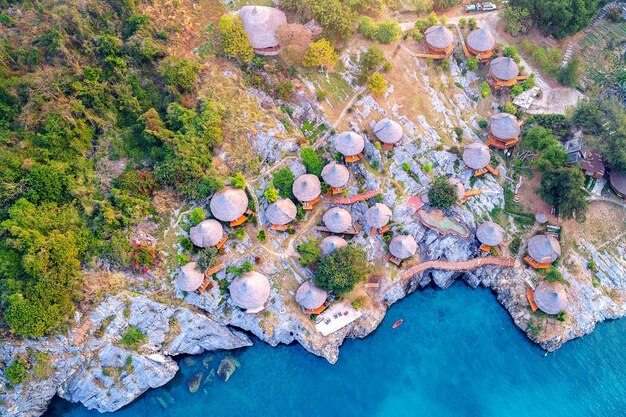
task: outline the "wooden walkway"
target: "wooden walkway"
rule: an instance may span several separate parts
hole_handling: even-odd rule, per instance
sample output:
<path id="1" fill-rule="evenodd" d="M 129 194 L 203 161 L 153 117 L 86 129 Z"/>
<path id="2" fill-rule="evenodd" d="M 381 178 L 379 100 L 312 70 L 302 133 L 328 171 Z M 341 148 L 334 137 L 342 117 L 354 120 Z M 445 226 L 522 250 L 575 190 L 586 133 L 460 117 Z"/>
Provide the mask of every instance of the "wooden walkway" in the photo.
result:
<path id="1" fill-rule="evenodd" d="M 372 190 L 365 193 L 359 194 L 353 196 L 345 197 L 344 196 L 331 198 L 329 201 L 332 204 L 340 204 L 345 205 L 369 199 L 378 195 L 382 192 L 378 190 Z"/>
<path id="2" fill-rule="evenodd" d="M 429 261 L 415 265 L 403 272 L 401 275 L 403 279 L 409 279 L 429 269 L 456 271 L 470 271 L 485 266 L 490 265 L 506 267 L 511 267 L 515 266 L 515 260 L 508 258 L 482 257 L 463 261 L 440 261 L 442 260 Z"/>

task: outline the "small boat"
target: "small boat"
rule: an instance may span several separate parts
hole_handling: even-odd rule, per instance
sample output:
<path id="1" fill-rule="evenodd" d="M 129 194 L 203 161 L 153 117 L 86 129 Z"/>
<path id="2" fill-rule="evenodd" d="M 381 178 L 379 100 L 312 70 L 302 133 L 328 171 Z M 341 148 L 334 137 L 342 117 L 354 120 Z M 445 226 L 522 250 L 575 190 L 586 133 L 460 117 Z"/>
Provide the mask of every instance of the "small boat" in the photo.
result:
<path id="1" fill-rule="evenodd" d="M 403 319 L 401 319 L 394 323 L 395 324 L 391 327 L 394 329 L 398 327 L 403 323 Z"/>

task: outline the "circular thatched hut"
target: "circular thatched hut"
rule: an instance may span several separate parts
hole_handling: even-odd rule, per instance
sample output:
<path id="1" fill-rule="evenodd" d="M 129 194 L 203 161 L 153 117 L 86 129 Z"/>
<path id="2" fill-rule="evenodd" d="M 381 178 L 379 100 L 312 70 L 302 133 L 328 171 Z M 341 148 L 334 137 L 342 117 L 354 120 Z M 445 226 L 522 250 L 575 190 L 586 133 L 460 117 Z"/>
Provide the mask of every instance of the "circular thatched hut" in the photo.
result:
<path id="1" fill-rule="evenodd" d="M 331 232 L 336 233 L 342 233 L 348 231 L 352 226 L 352 217 L 350 213 L 346 210 L 342 208 L 337 207 L 333 207 L 327 211 L 323 216 L 323 221 L 325 225 Z"/>
<path id="2" fill-rule="evenodd" d="M 243 216 L 248 206 L 248 198 L 244 190 L 232 187 L 227 187 L 215 193 L 210 202 L 210 209 L 213 216 L 219 220 L 227 222 L 235 221 L 236 220 Z"/>
<path id="3" fill-rule="evenodd" d="M 544 224 L 548 222 L 548 216 L 544 213 L 536 213 L 535 218 L 536 222 L 540 224 Z"/>
<path id="4" fill-rule="evenodd" d="M 273 225 L 282 226 L 287 224 L 296 219 L 297 209 L 294 203 L 289 199 L 278 199 L 277 201 L 269 205 L 266 210 L 265 214 L 269 222 Z"/>
<path id="5" fill-rule="evenodd" d="M 190 239 L 195 246 L 202 248 L 206 248 L 215 246 L 223 239 L 223 227 L 219 221 L 212 219 L 208 219 L 201 222 L 197 225 L 191 228 L 189 233 Z"/>
<path id="6" fill-rule="evenodd" d="M 548 314 L 558 314 L 565 310 L 568 300 L 564 285 L 558 282 L 551 283 L 547 281 L 543 281 L 539 283 L 534 292 L 534 300 L 540 310 Z"/>
<path id="7" fill-rule="evenodd" d="M 552 236 L 548 235 L 534 235 L 528 242 L 528 253 L 531 257 L 534 260 L 541 264 L 552 264 L 561 254 L 561 250 L 559 242 Z"/>
<path id="8" fill-rule="evenodd" d="M 626 173 L 622 173 L 613 168 L 612 167 L 610 175 L 610 183 L 611 187 L 615 192 L 617 194 L 622 197 L 626 199 Z"/>
<path id="9" fill-rule="evenodd" d="M 348 245 L 346 240 L 338 236 L 328 236 L 323 239 L 319 244 L 320 251 L 322 256 L 327 256 L 333 253 L 337 250 Z"/>
<path id="10" fill-rule="evenodd" d="M 520 72 L 519 66 L 517 64 L 512 58 L 508 57 L 500 57 L 491 61 L 490 65 L 489 72 L 492 77 L 496 82 L 509 83 L 517 79 Z"/>
<path id="11" fill-rule="evenodd" d="M 489 132 L 490 138 L 500 143 L 505 147 L 516 143 L 519 139 L 521 132 L 521 127 L 517 118 L 513 115 L 506 113 L 499 113 L 492 116 L 490 120 L 490 130 Z"/>
<path id="12" fill-rule="evenodd" d="M 384 118 L 375 124 L 374 129 L 374 133 L 379 140 L 384 144 L 391 145 L 395 145 L 402 139 L 403 135 L 403 130 L 400 124 L 388 118 Z"/>
<path id="13" fill-rule="evenodd" d="M 425 36 L 425 40 L 429 50 L 434 53 L 439 54 L 450 54 L 454 48 L 454 34 L 447 28 L 441 25 L 437 25 L 429 28 L 424 32 Z"/>
<path id="14" fill-rule="evenodd" d="M 465 146 L 463 153 L 463 160 L 466 165 L 470 168 L 476 170 L 481 170 L 485 168 L 490 162 L 491 158 L 490 152 L 487 146 L 483 144 L 478 142 L 474 142 Z"/>
<path id="15" fill-rule="evenodd" d="M 368 209 L 365 214 L 366 223 L 373 228 L 379 229 L 387 225 L 390 220 L 392 216 L 392 212 L 389 207 L 381 203 L 377 203 Z"/>
<path id="16" fill-rule="evenodd" d="M 296 301 L 306 310 L 315 310 L 322 306 L 325 302 L 329 294 L 323 289 L 317 286 L 311 281 L 306 281 L 301 284 L 296 293 Z"/>
<path id="17" fill-rule="evenodd" d="M 176 285 L 180 290 L 188 292 L 192 292 L 198 289 L 202 284 L 204 280 L 204 275 L 196 262 L 190 262 L 180 268 L 176 282 Z"/>
<path id="18" fill-rule="evenodd" d="M 490 53 L 494 50 L 496 46 L 496 42 L 492 32 L 485 28 L 480 28 L 470 32 L 467 37 L 466 45 L 469 51 L 475 55 L 486 55 Z"/>
<path id="19" fill-rule="evenodd" d="M 237 278 L 231 283 L 229 287 L 231 298 L 236 305 L 250 313 L 256 313 L 264 309 L 265 304 L 269 298 L 270 292 L 270 284 L 268 278 L 264 275 L 256 271 L 252 271 L 243 274 L 242 276 Z"/>
<path id="20" fill-rule="evenodd" d="M 326 165 L 325 165 L 321 173 L 322 178 L 327 184 L 336 189 L 342 188 L 348 181 L 350 176 L 349 170 L 345 166 L 333 161 Z"/>
<path id="21" fill-rule="evenodd" d="M 312 174 L 305 174 L 298 177 L 294 182 L 292 186 L 292 191 L 294 195 L 299 201 L 304 202 L 309 202 L 314 200 L 321 195 L 321 184 L 318 177 Z"/>
<path id="22" fill-rule="evenodd" d="M 483 244 L 490 246 L 496 246 L 501 244 L 503 240 L 504 236 L 504 229 L 496 223 L 489 221 L 487 221 L 478 226 L 476 231 L 476 235 L 479 241 Z"/>
<path id="23" fill-rule="evenodd" d="M 417 250 L 417 244 L 413 236 L 409 235 L 399 235 L 392 238 L 389 244 L 389 250 L 391 254 L 396 258 L 400 260 L 406 259 L 414 256 Z"/>
<path id="24" fill-rule="evenodd" d="M 280 50 L 280 45 L 276 37 L 277 29 L 288 22 L 285 13 L 278 9 L 264 6 L 244 6 L 237 12 L 244 28 L 250 39 L 250 43 L 256 53 L 260 55 L 277 55 Z"/>
<path id="25" fill-rule="evenodd" d="M 348 131 L 339 133 L 335 139 L 334 144 L 337 151 L 346 157 L 351 157 L 359 155 L 363 151 L 365 143 L 362 136 L 354 132 Z"/>

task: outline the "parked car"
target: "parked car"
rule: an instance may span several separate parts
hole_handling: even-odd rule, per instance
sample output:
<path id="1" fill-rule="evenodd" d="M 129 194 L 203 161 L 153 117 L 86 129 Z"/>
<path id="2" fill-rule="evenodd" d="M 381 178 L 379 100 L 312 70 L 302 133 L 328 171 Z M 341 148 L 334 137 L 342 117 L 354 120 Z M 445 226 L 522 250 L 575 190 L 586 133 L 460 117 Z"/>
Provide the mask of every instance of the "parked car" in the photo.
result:
<path id="1" fill-rule="evenodd" d="M 490 11 L 496 10 L 497 8 L 498 7 L 494 4 L 490 2 L 483 2 L 479 3 L 473 4 L 466 6 L 466 11 L 469 12 Z"/>

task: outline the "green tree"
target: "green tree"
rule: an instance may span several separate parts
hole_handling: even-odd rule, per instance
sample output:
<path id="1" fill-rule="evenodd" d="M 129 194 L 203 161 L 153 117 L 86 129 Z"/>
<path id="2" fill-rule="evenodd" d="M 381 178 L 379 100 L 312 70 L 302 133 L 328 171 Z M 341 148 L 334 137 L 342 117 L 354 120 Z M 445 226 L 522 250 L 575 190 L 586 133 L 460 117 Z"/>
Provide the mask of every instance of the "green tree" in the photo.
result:
<path id="1" fill-rule="evenodd" d="M 541 195 L 544 200 L 555 207 L 560 217 L 571 218 L 575 215 L 583 219 L 588 205 L 586 192 L 584 192 L 585 178 L 584 174 L 577 168 L 558 167 L 543 173 L 541 184 Z"/>
<path id="2" fill-rule="evenodd" d="M 240 59 L 244 62 L 248 62 L 252 61 L 254 54 L 253 48 L 250 44 L 250 40 L 248 35 L 244 29 L 240 18 L 236 15 L 223 15 L 220 19 L 217 26 L 220 36 L 220 42 L 222 51 L 228 56 L 232 57 L 236 57 Z"/>
<path id="3" fill-rule="evenodd" d="M 311 43 L 307 52 L 304 57 L 302 64 L 305 67 L 318 67 L 326 69 L 332 69 L 336 66 L 338 57 L 334 49 L 328 40 L 324 39 L 319 40 Z"/>
<path id="4" fill-rule="evenodd" d="M 375 95 L 383 95 L 386 91 L 388 87 L 388 83 L 382 74 L 378 72 L 374 72 L 368 79 L 367 91 Z"/>
<path id="5" fill-rule="evenodd" d="M 27 178 L 28 190 L 25 195 L 29 200 L 35 203 L 44 202 L 55 202 L 60 203 L 68 200 L 69 181 L 68 176 L 59 168 L 53 166 L 41 165 L 36 165 L 31 170 Z"/>
<path id="6" fill-rule="evenodd" d="M 245 178 L 243 174 L 240 172 L 235 172 L 229 179 L 231 183 L 232 186 L 239 189 L 244 189 L 246 186 Z"/>
<path id="7" fill-rule="evenodd" d="M 300 255 L 299 261 L 301 265 L 305 266 L 314 264 L 321 259 L 321 253 L 317 241 L 311 239 L 299 245 L 296 248 L 296 249 Z"/>
<path id="8" fill-rule="evenodd" d="M 378 25 L 371 17 L 367 16 L 363 16 L 359 19 L 358 28 L 360 33 L 366 38 L 372 40 L 376 39 L 378 32 Z"/>
<path id="9" fill-rule="evenodd" d="M 389 44 L 398 41 L 402 35 L 402 31 L 399 25 L 395 20 L 387 19 L 382 22 L 378 24 L 378 29 L 376 35 L 376 39 L 380 42 L 384 44 Z"/>
<path id="10" fill-rule="evenodd" d="M 196 62 L 181 58 L 175 57 L 169 57 L 162 61 L 160 68 L 161 73 L 169 86 L 176 88 L 184 92 L 190 92 L 194 87 L 198 78 L 198 72 L 201 66 Z"/>
<path id="11" fill-rule="evenodd" d="M 285 167 L 273 173 L 273 178 L 272 182 L 274 186 L 278 189 L 280 196 L 284 198 L 293 198 L 292 188 L 295 178 L 292 171 L 289 167 Z"/>
<path id="12" fill-rule="evenodd" d="M 304 165 L 305 165 L 307 172 L 315 175 L 320 176 L 324 166 L 324 162 L 318 155 L 313 148 L 307 147 L 303 147 L 301 150 L 301 157 Z"/>
<path id="13" fill-rule="evenodd" d="M 483 98 L 487 98 L 491 93 L 491 89 L 488 83 L 487 82 L 483 82 L 481 85 L 480 89 L 481 97 Z"/>
<path id="14" fill-rule="evenodd" d="M 198 224 L 204 220 L 206 216 L 205 210 L 199 207 L 195 207 L 197 208 L 192 209 L 188 216 L 190 223 L 194 226 Z"/>
<path id="15" fill-rule="evenodd" d="M 440 209 L 445 209 L 454 206 L 459 198 L 457 188 L 451 183 L 447 177 L 443 176 L 438 176 L 434 178 L 428 194 L 429 202 L 433 207 Z"/>
<path id="16" fill-rule="evenodd" d="M 277 201 L 278 197 L 278 191 L 277 189 L 273 187 L 269 187 L 264 191 L 264 195 L 268 203 L 273 203 Z"/>
<path id="17" fill-rule="evenodd" d="M 578 87 L 582 68 L 581 67 L 581 60 L 576 57 L 570 59 L 567 65 L 559 70 L 557 79 L 559 83 L 574 88 Z"/>
<path id="18" fill-rule="evenodd" d="M 324 35 L 328 38 L 345 40 L 350 39 L 354 32 L 354 24 L 357 14 L 350 6 L 348 2 L 337 0 L 315 0 L 306 2 L 313 16 L 321 25 L 324 29 Z"/>
<path id="19" fill-rule="evenodd" d="M 349 245 L 339 249 L 322 259 L 318 264 L 318 268 L 315 273 L 315 284 L 337 295 L 348 293 L 354 288 L 357 283 L 365 280 L 369 271 L 369 266 L 367 260 L 367 255 L 362 247 L 355 245 Z"/>
<path id="20" fill-rule="evenodd" d="M 478 69 L 479 60 L 476 58 L 468 58 L 467 61 L 467 67 L 468 69 L 473 71 Z"/>

